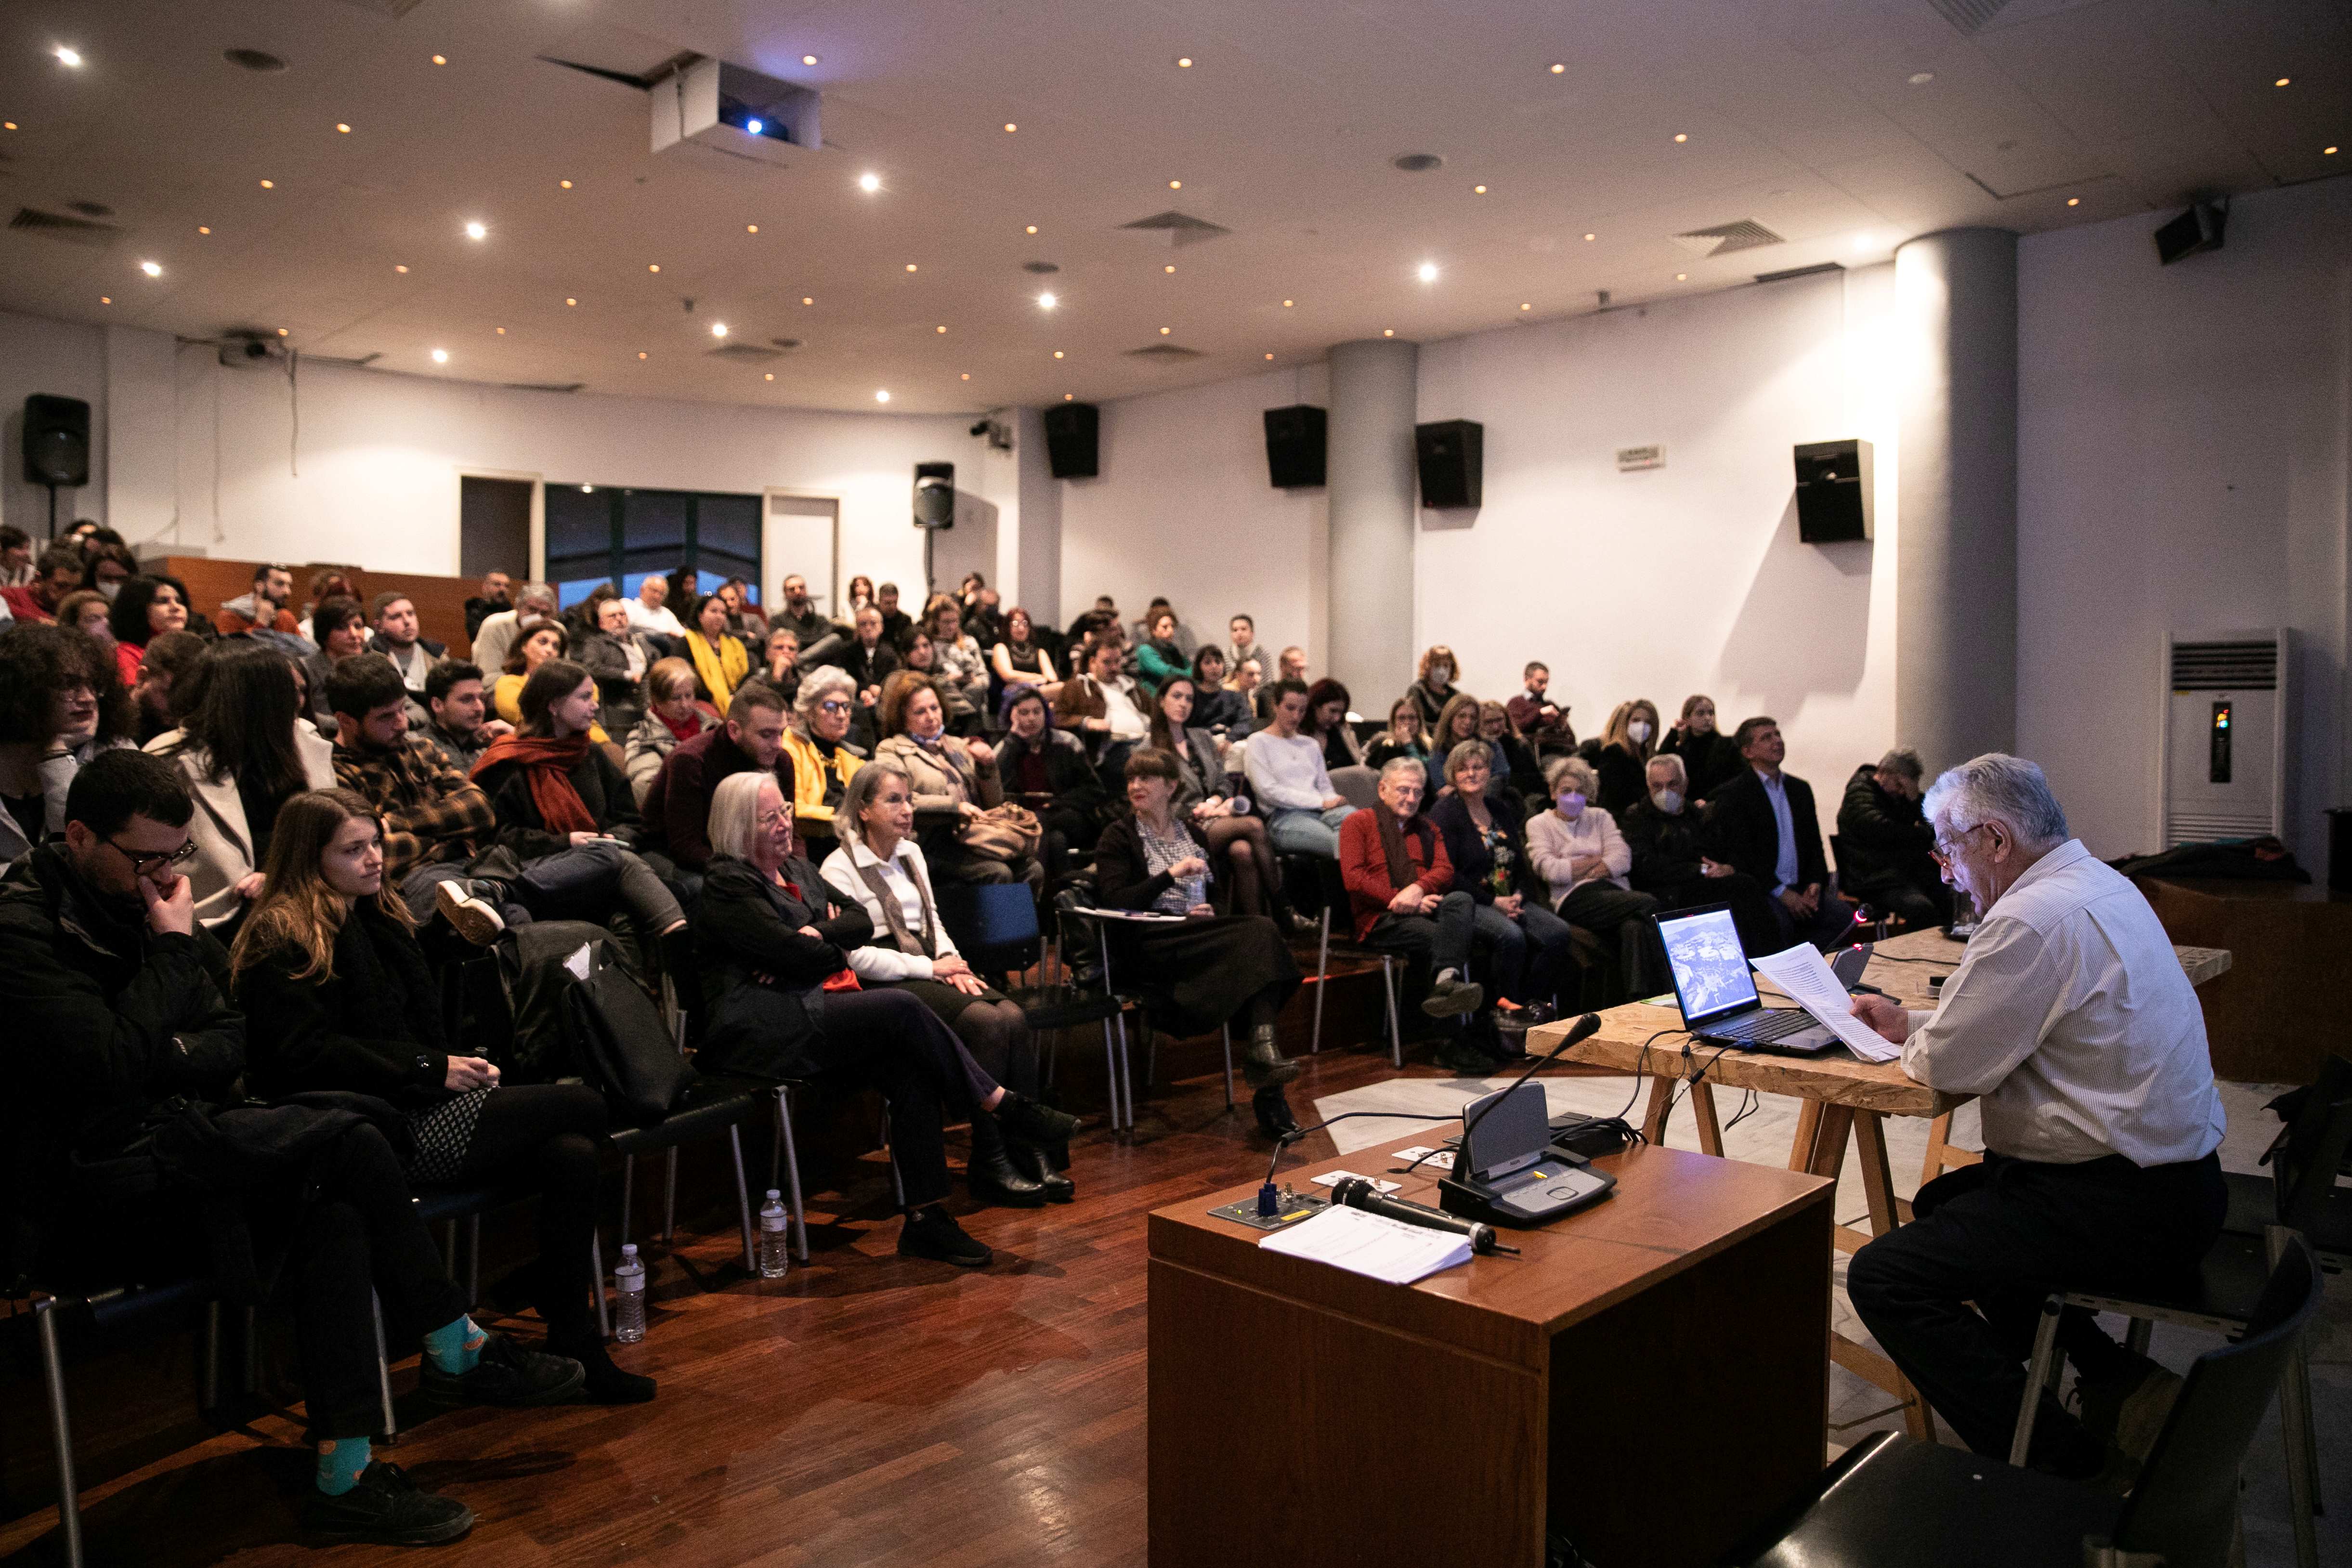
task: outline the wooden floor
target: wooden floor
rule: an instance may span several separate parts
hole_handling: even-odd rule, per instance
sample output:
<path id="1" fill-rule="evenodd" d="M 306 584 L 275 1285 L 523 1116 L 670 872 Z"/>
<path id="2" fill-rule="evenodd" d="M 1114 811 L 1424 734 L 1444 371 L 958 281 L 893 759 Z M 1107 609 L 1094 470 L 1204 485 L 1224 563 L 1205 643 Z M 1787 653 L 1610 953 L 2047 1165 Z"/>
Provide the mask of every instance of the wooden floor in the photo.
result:
<path id="1" fill-rule="evenodd" d="M 1145 1213 L 1255 1176 L 1268 1157 L 1243 1107 L 1225 1110 L 1214 1040 L 1165 1052 L 1159 1091 L 1139 1098 L 1137 1134 L 1115 1140 L 1101 1129 L 1097 1047 L 1093 1084 L 1071 1071 L 1073 1108 L 1092 1113 L 1075 1156 L 1078 1202 L 1039 1211 L 977 1210 L 964 1222 L 999 1254 L 985 1272 L 898 1258 L 884 1165 L 812 1158 L 812 1264 L 780 1282 L 745 1278 L 729 1201 L 699 1204 L 674 1257 L 656 1254 L 649 1337 L 615 1358 L 661 1380 L 651 1406 L 430 1414 L 402 1399 L 404 1436 L 381 1456 L 468 1503 L 480 1521 L 468 1541 L 431 1553 L 434 1563 L 953 1565 L 1142 1563 L 1145 1559 Z M 84 1494 L 91 1563 L 154 1565 L 405 1561 L 394 1549 L 303 1544 L 293 1517 L 312 1468 L 296 1421 L 271 1414 L 237 1431 L 188 1443 Z M 1325 1050 L 1291 1092 L 1295 1105 L 1392 1074 L 1383 1053 Z M 54 1562 L 56 1513 L 47 1509 L 0 1527 L 0 1562 Z M 43 1449 L 37 1396 L 11 1404 L 12 1448 Z M 106 1420 L 77 1391 L 77 1416 L 88 1431 Z M 1333 1152 L 1318 1134 L 1291 1157 L 1304 1162 Z M 414 1385 L 414 1360 L 395 1372 L 396 1389 Z M 715 1198 L 707 1165 L 690 1185 Z"/>

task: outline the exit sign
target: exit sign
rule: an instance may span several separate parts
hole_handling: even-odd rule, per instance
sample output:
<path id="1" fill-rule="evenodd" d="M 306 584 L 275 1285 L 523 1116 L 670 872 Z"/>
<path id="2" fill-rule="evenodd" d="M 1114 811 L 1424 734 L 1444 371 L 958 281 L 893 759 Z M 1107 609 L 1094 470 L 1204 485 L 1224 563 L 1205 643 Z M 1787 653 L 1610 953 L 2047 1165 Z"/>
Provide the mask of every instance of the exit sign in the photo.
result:
<path id="1" fill-rule="evenodd" d="M 1664 466 L 1664 447 L 1660 445 L 1646 445 L 1616 449 L 1616 464 L 1619 471 L 1625 472 L 1659 468 Z"/>

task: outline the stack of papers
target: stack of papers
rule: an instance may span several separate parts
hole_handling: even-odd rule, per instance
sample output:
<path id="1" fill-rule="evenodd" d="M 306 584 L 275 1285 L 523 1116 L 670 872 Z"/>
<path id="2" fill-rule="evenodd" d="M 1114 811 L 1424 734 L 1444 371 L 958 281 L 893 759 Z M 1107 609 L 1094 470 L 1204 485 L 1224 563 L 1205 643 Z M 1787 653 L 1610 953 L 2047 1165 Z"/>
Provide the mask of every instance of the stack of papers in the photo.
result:
<path id="1" fill-rule="evenodd" d="M 1334 1206 L 1288 1228 L 1267 1236 L 1259 1245 L 1265 1249 L 1320 1262 L 1391 1283 L 1408 1285 L 1443 1269 L 1469 1261 L 1473 1254 L 1468 1238 L 1454 1233 L 1421 1227 L 1353 1208 Z"/>
<path id="2" fill-rule="evenodd" d="M 1750 960 L 1756 971 L 1771 981 L 1819 1022 L 1832 1030 L 1861 1059 L 1874 1062 L 1892 1060 L 1900 1055 L 1902 1047 L 1885 1039 L 1851 1012 L 1851 997 L 1819 951 L 1808 944 L 1801 944 L 1784 952 Z"/>

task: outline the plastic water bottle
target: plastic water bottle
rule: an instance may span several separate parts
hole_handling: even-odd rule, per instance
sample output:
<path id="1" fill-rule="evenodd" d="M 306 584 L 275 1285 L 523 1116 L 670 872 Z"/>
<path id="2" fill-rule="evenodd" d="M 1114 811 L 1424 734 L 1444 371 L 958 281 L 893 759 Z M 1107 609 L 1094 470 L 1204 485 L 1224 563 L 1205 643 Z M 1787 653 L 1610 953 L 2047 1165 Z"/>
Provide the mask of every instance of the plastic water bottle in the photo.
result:
<path id="1" fill-rule="evenodd" d="M 759 1234 L 756 1253 L 760 1276 L 763 1279 L 781 1279 L 787 1276 L 790 1258 L 789 1235 L 790 1216 L 778 1190 L 770 1189 L 759 1215 Z"/>
<path id="2" fill-rule="evenodd" d="M 646 1336 L 646 1272 L 635 1244 L 623 1245 L 621 1259 L 614 1273 L 617 1296 L 614 1335 L 618 1343 L 640 1342 Z"/>

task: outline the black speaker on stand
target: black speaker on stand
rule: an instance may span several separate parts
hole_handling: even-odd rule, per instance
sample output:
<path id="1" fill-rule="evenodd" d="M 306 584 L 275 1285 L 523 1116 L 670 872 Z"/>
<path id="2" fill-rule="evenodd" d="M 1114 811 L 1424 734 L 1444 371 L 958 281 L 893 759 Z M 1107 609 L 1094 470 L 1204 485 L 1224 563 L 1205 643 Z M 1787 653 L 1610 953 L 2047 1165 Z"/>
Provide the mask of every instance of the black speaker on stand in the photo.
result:
<path id="1" fill-rule="evenodd" d="M 925 599 L 928 604 L 933 583 L 932 563 L 933 542 L 938 532 L 954 526 L 954 465 L 950 462 L 924 462 L 914 466 L 913 525 L 923 531 L 925 561 Z"/>
<path id="2" fill-rule="evenodd" d="M 1051 475 L 1056 479 L 1092 478 L 1098 477 L 1099 408 L 1095 405 L 1073 402 L 1046 407 L 1043 416 Z"/>
<path id="3" fill-rule="evenodd" d="M 1264 410 L 1264 425 L 1271 485 L 1283 489 L 1321 487 L 1327 483 L 1327 415 L 1325 409 L 1305 404 Z"/>
<path id="4" fill-rule="evenodd" d="M 1475 509 L 1483 505 L 1483 425 L 1473 421 L 1456 420 L 1415 426 L 1415 438 L 1422 505 L 1433 510 Z"/>
<path id="5" fill-rule="evenodd" d="M 23 421 L 23 451 L 26 482 L 46 486 L 49 491 L 49 538 L 56 538 L 57 490 L 60 488 L 78 488 L 89 484 L 89 405 L 83 400 L 47 395 L 30 395 L 26 400 Z"/>

